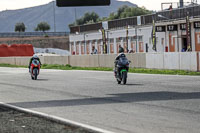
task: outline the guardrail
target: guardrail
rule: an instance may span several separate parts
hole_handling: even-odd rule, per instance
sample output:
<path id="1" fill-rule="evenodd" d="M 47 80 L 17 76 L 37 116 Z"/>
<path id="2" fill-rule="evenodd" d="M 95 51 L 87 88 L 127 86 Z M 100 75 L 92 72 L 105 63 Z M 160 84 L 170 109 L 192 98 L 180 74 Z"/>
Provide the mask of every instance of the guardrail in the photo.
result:
<path id="1" fill-rule="evenodd" d="M 68 36 L 69 34 L 69 32 L 7 32 L 5 33 L 0 33 L 0 38 L 7 37 L 33 37 L 48 36 Z"/>

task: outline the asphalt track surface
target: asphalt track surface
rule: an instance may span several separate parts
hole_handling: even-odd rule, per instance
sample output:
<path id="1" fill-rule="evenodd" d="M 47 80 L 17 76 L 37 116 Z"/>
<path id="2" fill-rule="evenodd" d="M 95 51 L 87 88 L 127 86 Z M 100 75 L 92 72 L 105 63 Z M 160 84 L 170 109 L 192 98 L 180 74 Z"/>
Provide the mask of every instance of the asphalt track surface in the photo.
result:
<path id="1" fill-rule="evenodd" d="M 127 85 L 118 85 L 115 80 L 112 72 L 79 71 L 46 70 L 41 70 L 41 73 L 36 81 L 32 80 L 28 72 L 28 69 L 18 68 L 0 68 L 0 102 L 2 102 L 55 116 L 74 121 L 118 133 L 196 133 L 200 133 L 200 77 L 196 76 L 182 76 L 135 74 L 128 74 L 128 80 Z"/>

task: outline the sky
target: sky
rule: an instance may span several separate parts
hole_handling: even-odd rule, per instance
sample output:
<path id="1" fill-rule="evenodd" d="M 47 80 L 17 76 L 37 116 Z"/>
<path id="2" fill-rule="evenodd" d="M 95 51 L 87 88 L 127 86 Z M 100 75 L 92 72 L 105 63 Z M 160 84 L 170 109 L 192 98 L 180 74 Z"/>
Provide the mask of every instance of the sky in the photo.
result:
<path id="1" fill-rule="evenodd" d="M 5 10 L 19 9 L 24 8 L 31 7 L 44 4 L 51 2 L 53 0 L 0 0 L 0 11 Z M 161 10 L 161 3 L 166 2 L 177 2 L 180 0 L 119 0 L 122 1 L 128 1 L 138 5 L 140 7 L 144 6 L 145 7 L 150 10 L 158 11 Z M 184 0 L 184 2 L 188 2 L 192 0 Z M 167 4 L 165 7 L 169 7 Z"/>

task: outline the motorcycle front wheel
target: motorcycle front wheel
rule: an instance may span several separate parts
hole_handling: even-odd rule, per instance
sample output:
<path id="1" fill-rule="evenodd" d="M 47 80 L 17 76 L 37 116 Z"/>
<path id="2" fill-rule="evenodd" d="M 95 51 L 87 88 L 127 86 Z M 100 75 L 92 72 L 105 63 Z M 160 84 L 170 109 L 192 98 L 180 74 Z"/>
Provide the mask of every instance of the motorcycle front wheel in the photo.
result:
<path id="1" fill-rule="evenodd" d="M 37 80 L 37 69 L 34 69 L 34 80 Z"/>
<path id="2" fill-rule="evenodd" d="M 122 75 L 122 80 L 123 84 L 126 84 L 127 80 L 127 72 L 123 72 Z"/>

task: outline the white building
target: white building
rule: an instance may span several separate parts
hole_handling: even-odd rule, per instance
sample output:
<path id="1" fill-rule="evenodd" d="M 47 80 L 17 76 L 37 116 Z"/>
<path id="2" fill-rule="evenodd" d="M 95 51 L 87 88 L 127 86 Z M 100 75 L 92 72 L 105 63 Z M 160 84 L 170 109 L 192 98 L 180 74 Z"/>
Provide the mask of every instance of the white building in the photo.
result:
<path id="1" fill-rule="evenodd" d="M 108 29 L 104 31 L 106 36 L 107 54 L 118 53 L 118 49 L 120 44 L 125 49 L 125 53 L 128 45 L 128 50 L 132 49 L 134 53 L 135 52 L 181 52 L 186 51 L 190 46 L 192 51 L 200 51 L 200 6 L 192 7 L 177 9 L 176 10 L 160 12 L 155 14 L 143 16 L 124 19 L 111 21 L 108 22 Z M 71 28 L 70 41 L 70 48 L 71 54 L 79 55 L 90 54 L 92 53 L 92 47 L 94 46 L 97 50 L 99 54 L 103 54 L 103 47 L 102 34 L 100 29 L 103 25 L 100 23 L 96 24 L 86 25 L 80 26 L 76 26 Z M 155 25 L 156 31 L 156 51 L 152 49 L 153 45 L 152 42 L 152 33 L 153 23 L 152 25 L 153 16 L 156 21 Z M 192 11 L 189 14 L 189 23 L 186 22 L 186 11 Z M 165 18 L 160 18 L 157 16 L 163 16 L 165 15 Z M 191 24 L 188 26 L 190 27 L 188 30 L 187 24 Z M 191 8 L 194 10 L 188 10 Z M 166 19 L 168 15 L 168 21 Z M 127 30 L 129 31 L 127 35 Z M 128 23 L 128 30 L 127 28 Z"/>

